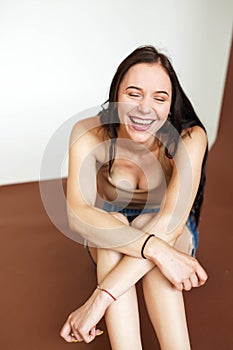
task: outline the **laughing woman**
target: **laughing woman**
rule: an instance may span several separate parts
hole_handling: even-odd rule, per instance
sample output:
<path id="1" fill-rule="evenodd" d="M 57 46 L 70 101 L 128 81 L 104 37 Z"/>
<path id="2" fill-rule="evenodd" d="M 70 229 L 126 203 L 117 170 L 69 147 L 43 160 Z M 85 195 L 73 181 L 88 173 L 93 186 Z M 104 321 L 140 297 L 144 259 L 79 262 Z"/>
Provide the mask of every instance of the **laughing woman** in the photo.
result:
<path id="1" fill-rule="evenodd" d="M 92 341 L 100 332 L 96 327 L 97 322 L 105 315 L 112 350 L 141 350 L 140 323 L 135 285 L 138 280 L 142 279 L 143 291 L 148 312 L 162 350 L 189 350 L 190 345 L 182 292 L 204 284 L 207 279 L 207 274 L 195 258 L 198 240 L 198 225 L 205 181 L 205 165 L 208 151 L 206 131 L 181 87 L 175 72 L 168 58 L 151 46 L 144 46 L 136 49 L 119 65 L 111 84 L 108 102 L 97 116 L 77 122 L 72 131 L 70 142 L 69 169 L 67 189 L 67 210 L 70 227 L 84 238 L 88 252 L 96 266 L 98 285 L 86 303 L 69 315 L 61 331 L 61 335 L 67 342 Z"/>

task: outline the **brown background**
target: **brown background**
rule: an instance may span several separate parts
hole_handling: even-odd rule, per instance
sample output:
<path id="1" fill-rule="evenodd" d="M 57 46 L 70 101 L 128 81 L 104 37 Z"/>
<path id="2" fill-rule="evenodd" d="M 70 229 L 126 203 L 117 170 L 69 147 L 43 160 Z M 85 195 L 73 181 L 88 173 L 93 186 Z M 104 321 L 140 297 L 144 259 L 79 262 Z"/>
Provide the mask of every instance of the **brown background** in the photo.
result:
<path id="1" fill-rule="evenodd" d="M 0 202 L 1 219 L 0 223 L 1 245 L 0 266 L 1 296 L 0 300 L 1 322 L 0 348 L 4 350 L 53 350 L 78 349 L 100 350 L 110 349 L 107 332 L 90 344 L 66 344 L 59 336 L 59 330 L 68 314 L 84 302 L 95 286 L 95 272 L 84 250 L 83 246 L 65 237 L 50 221 L 42 204 L 39 189 L 39 184 L 37 182 L 0 187 Z M 233 308 L 232 288 L 233 284 L 232 273 L 232 253 L 233 241 L 232 228 L 233 224 L 232 189 L 233 168 L 232 164 L 233 136 L 233 53 L 231 49 L 231 53 L 223 102 L 218 137 L 210 152 L 207 170 L 207 183 L 206 194 L 200 227 L 200 244 L 197 257 L 205 267 L 209 275 L 208 283 L 204 287 L 184 293 L 193 349 L 200 350 L 233 350 L 232 328 L 233 322 L 232 312 Z M 140 309 L 142 320 L 142 331 L 144 350 L 159 349 L 143 305 L 141 289 L 139 284 Z M 48 196 L 56 203 L 54 187 L 55 181 L 49 181 L 48 185 L 50 189 Z M 57 210 L 59 218 L 66 226 L 66 219 L 58 212 L 64 210 L 64 206 Z M 104 321 L 100 325 L 105 329 Z"/>

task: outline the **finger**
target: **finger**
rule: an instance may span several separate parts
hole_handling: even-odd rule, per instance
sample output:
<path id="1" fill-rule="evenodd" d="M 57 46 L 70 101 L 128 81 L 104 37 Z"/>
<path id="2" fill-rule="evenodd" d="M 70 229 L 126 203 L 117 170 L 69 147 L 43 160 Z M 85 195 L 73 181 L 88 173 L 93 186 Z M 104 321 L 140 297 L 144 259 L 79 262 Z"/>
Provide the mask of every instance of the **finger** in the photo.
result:
<path id="1" fill-rule="evenodd" d="M 95 335 L 98 336 L 102 335 L 104 332 L 103 330 L 98 329 L 95 331 Z"/>
<path id="2" fill-rule="evenodd" d="M 183 281 L 183 286 L 184 290 L 188 291 L 192 288 L 191 281 L 188 279 L 187 279 Z"/>
<path id="3" fill-rule="evenodd" d="M 73 328 L 71 334 L 73 341 L 74 342 L 81 342 L 83 339 L 77 331 Z"/>
<path id="4" fill-rule="evenodd" d="M 87 343 L 89 343 L 95 339 L 95 334 L 94 336 L 90 334 L 83 336 L 84 341 Z"/>
<path id="5" fill-rule="evenodd" d="M 73 332 L 75 336 L 78 341 L 86 341 L 84 342 L 89 343 L 95 339 L 95 327 L 97 326 L 94 326 L 89 333 L 89 330 L 82 329 L 81 331 L 79 328 L 79 334 L 78 332 L 74 330 L 74 332 Z"/>
<path id="6" fill-rule="evenodd" d="M 173 284 L 175 288 L 179 291 L 182 291 L 183 289 L 183 284 L 182 283 L 178 283 L 174 282 L 171 284 Z"/>
<path id="7" fill-rule="evenodd" d="M 96 326 L 95 326 L 91 329 L 90 334 L 91 336 L 95 337 L 96 335 Z"/>
<path id="8" fill-rule="evenodd" d="M 193 273 L 190 277 L 190 279 L 192 287 L 198 287 L 199 283 L 198 278 L 196 274 L 197 273 Z"/>
<path id="9" fill-rule="evenodd" d="M 205 271 L 201 266 L 199 263 L 196 269 L 196 273 L 198 277 L 199 282 L 198 283 L 199 286 L 203 285 L 206 281 L 208 277 L 207 273 Z"/>
<path id="10" fill-rule="evenodd" d="M 71 328 L 69 322 L 67 321 L 62 328 L 60 332 L 60 336 L 66 341 L 69 342 L 73 342 L 73 338 L 70 333 L 71 332 Z"/>

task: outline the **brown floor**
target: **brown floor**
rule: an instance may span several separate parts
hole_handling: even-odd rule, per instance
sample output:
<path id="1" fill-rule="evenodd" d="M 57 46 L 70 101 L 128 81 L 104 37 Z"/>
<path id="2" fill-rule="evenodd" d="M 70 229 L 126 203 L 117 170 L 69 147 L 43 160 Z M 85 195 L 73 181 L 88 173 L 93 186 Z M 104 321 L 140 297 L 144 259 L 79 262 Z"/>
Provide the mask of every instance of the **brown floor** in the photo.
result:
<path id="1" fill-rule="evenodd" d="M 58 336 L 59 330 L 67 315 L 86 299 L 95 286 L 95 273 L 83 247 L 64 236 L 49 220 L 41 202 L 38 183 L 18 184 L 0 187 L 1 209 L 1 244 L 0 267 L 1 293 L 0 303 L 1 317 L 1 328 L 0 348 L 4 350 L 34 350 L 89 349 L 101 350 L 110 349 L 107 333 L 98 338 L 91 344 L 67 344 Z M 204 287 L 185 293 L 187 312 L 193 349 L 198 350 L 228 350 L 233 349 L 233 340 L 232 331 L 233 319 L 232 314 L 233 306 L 232 289 L 233 285 L 232 256 L 233 241 L 231 216 L 233 212 L 232 203 L 232 182 L 233 174 L 232 158 L 233 102 L 233 52 L 231 57 L 222 110 L 220 128 L 218 138 L 210 153 L 207 172 L 208 178 L 205 200 L 200 228 L 200 245 L 197 256 L 206 268 L 209 274 L 208 283 Z M 142 317 L 142 331 L 144 342 L 144 350 L 159 349 L 146 314 L 143 304 L 141 299 L 140 306 Z M 139 295 L 142 300 L 141 288 L 139 284 Z M 54 199 L 54 194 L 51 189 L 50 197 Z M 55 182 L 47 182 L 52 187 Z M 63 216 L 63 224 L 66 225 L 66 220 Z M 102 328 L 106 328 L 102 321 Z M 61 220 L 59 211 L 58 215 Z"/>

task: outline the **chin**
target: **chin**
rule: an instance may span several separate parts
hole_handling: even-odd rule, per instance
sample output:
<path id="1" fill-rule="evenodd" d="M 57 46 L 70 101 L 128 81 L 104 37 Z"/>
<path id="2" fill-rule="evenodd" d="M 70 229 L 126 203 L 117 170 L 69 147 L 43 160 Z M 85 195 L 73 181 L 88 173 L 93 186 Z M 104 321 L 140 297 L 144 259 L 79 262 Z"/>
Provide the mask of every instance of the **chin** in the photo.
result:
<path id="1" fill-rule="evenodd" d="M 137 133 L 136 132 L 134 133 L 130 132 L 129 135 L 129 136 L 131 140 L 136 142 L 139 143 L 143 144 L 150 140 L 153 137 L 155 137 L 155 134 L 150 133 L 146 132 L 148 133 L 141 133 L 143 132 Z"/>

